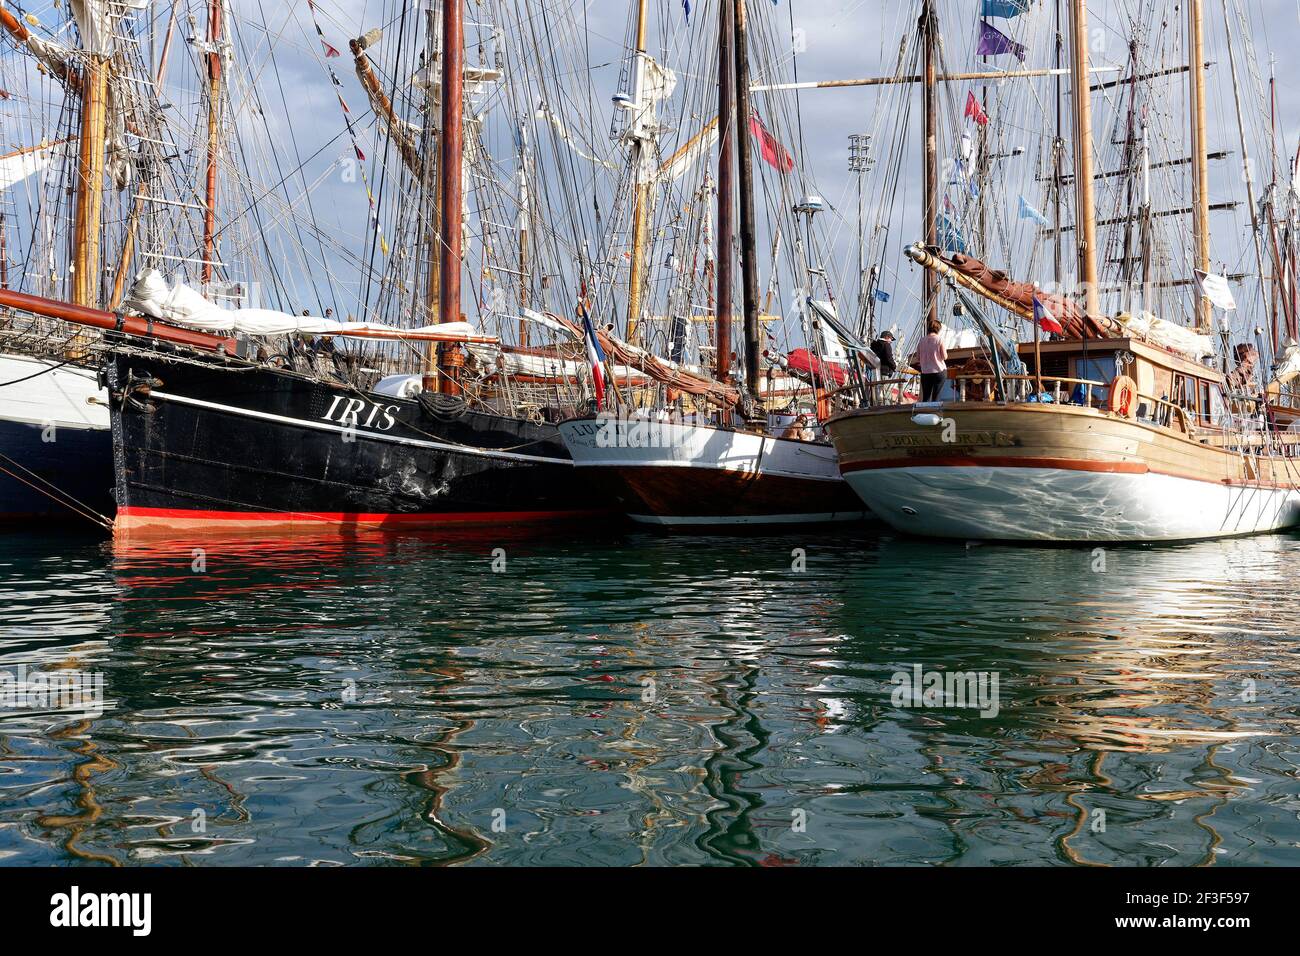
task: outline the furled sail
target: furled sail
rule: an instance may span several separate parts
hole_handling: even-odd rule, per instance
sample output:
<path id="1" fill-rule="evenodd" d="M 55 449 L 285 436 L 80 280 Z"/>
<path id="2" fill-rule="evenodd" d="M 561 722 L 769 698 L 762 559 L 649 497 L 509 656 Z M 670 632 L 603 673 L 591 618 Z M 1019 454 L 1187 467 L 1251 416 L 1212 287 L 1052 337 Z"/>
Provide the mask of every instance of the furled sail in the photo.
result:
<path id="1" fill-rule="evenodd" d="M 643 96 L 646 104 L 661 102 L 671 97 L 677 85 L 677 77 L 673 71 L 647 55 L 644 59 L 644 79 Z"/>
<path id="2" fill-rule="evenodd" d="M 223 309 L 209 301 L 199 292 L 180 282 L 171 287 L 157 270 L 148 270 L 137 278 L 125 303 L 125 307 L 157 319 L 211 332 L 236 333 L 264 336 L 293 334 L 334 335 L 363 338 L 426 339 L 455 341 L 496 342 L 495 337 L 482 335 L 468 322 L 445 323 L 405 329 L 378 323 L 343 321 L 317 316 L 296 316 L 269 309 Z"/>
<path id="3" fill-rule="evenodd" d="M 70 6 L 81 35 L 83 49 L 92 54 L 106 56 L 111 54 L 114 21 L 124 15 L 125 11 L 138 11 L 147 8 L 149 0 L 71 0 Z"/>

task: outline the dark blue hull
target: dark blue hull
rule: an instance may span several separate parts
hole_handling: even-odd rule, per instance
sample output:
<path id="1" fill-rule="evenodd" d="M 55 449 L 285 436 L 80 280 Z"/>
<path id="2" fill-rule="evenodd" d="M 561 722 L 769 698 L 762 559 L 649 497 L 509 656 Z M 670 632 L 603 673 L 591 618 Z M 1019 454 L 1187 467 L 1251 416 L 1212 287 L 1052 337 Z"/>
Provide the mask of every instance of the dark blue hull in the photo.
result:
<path id="1" fill-rule="evenodd" d="M 107 429 L 85 429 L 62 427 L 55 432 L 55 441 L 44 441 L 42 426 L 0 418 L 0 523 L 60 520 L 84 522 L 85 518 L 76 514 L 73 509 L 36 489 L 33 484 L 71 498 L 98 514 L 112 518 L 114 512 L 111 432 Z"/>

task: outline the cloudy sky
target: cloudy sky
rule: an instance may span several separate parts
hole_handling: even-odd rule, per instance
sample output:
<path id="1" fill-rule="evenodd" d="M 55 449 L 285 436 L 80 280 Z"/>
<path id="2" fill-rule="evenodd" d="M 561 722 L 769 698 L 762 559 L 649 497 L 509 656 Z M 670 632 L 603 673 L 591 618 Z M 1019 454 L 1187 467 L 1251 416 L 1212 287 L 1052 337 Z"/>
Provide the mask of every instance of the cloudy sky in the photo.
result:
<path id="1" fill-rule="evenodd" d="M 901 37 L 913 31 L 921 0 L 750 0 L 754 16 L 764 18 L 767 31 L 788 42 L 788 54 L 763 64 L 781 79 L 810 81 L 893 74 Z M 880 160 L 897 132 L 904 94 L 895 90 L 817 90 L 798 94 L 802 137 L 790 144 L 799 157 L 802 191 L 820 193 L 835 209 L 823 225 L 833 240 L 832 265 L 846 300 L 852 298 L 856 227 L 855 180 L 847 169 L 847 135 L 853 132 L 873 132 Z M 1036 92 L 1017 92 L 1000 83 L 978 91 L 991 99 L 994 150 L 1027 149 L 1005 172 L 1007 183 L 988 197 L 989 215 L 1006 232 L 1005 251 L 1023 256 L 1032 225 L 1018 219 L 1017 192 L 1040 204 L 1043 191 L 1036 174 L 1048 137 L 1043 118 L 1051 114 L 1051 87 L 1040 83 Z M 1300 129 L 1300 62 L 1288 52 L 1300 39 L 1299 0 L 1228 0 L 1234 15 L 1244 9 L 1254 61 L 1264 79 L 1276 68 L 1282 120 L 1282 154 L 1294 154 Z M 1177 63 L 1185 54 L 1186 8 L 1167 0 L 1093 0 L 1090 46 L 1094 67 L 1124 67 L 1131 22 L 1144 24 L 1156 63 Z M 1222 0 L 1206 0 L 1207 59 L 1214 64 L 1209 72 L 1209 148 L 1233 154 L 1212 166 L 1211 201 L 1245 200 L 1238 133 L 1229 80 Z M 544 5 L 558 21 L 587 23 L 591 82 L 601 114 L 591 121 L 596 128 L 609 124 L 608 97 L 617 87 L 632 3 L 550 0 Z M 898 244 L 919 237 L 920 138 L 909 128 L 894 211 L 896 242 L 884 250 L 882 265 L 892 297 L 884 321 L 906 326 L 915 320 L 919 283 L 915 271 L 898 257 Z M 282 67 L 294 75 L 294 97 L 304 100 L 293 127 L 303 150 L 337 135 L 340 123 L 318 57 L 311 55 L 312 32 L 302 3 L 292 16 L 298 36 L 284 32 Z M 712 42 L 707 23 L 714 15 L 714 0 L 697 0 L 689 25 L 680 0 L 650 0 L 651 52 L 665 58 L 685 58 L 691 43 Z M 980 0 L 936 0 L 943 31 L 945 67 L 952 72 L 1014 68 L 1011 56 L 978 59 L 974 54 Z M 1185 78 L 1175 77 L 1153 95 L 1153 162 L 1186 155 Z M 320 0 L 325 34 L 338 46 L 392 12 L 393 4 L 366 0 Z M 1028 14 L 1013 21 L 991 21 L 1028 46 L 1026 67 L 1052 67 L 1053 0 L 1037 0 Z M 1214 216 L 1213 266 L 1229 272 L 1255 272 L 1243 208 Z M 329 181 L 321 186 L 319 207 L 336 213 L 340 228 L 358 236 L 366 215 L 363 189 Z M 1117 151 L 1107 145 L 1124 104 L 1113 92 L 1096 97 L 1099 169 L 1113 169 Z M 1247 78 L 1244 104 L 1257 168 L 1265 156 L 1263 104 L 1250 84 L 1243 43 L 1239 68 Z M 880 161 L 868 176 L 868 223 L 894 183 Z M 1154 201 L 1186 206 L 1191 194 L 1185 178 L 1161 177 L 1168 192 Z M 959 151 L 960 115 L 946 124 L 942 136 L 945 159 Z M 1185 257 L 1186 220 L 1168 222 L 1173 258 Z M 349 68 L 337 68 L 354 99 L 361 100 Z M 250 16 L 251 0 L 235 0 L 236 15 Z M 996 246 L 988 256 L 996 266 L 1016 265 L 1000 259 Z M 1259 292 L 1242 288 L 1238 298 L 1257 301 Z M 966 86 L 944 95 L 964 99 Z M 914 109 L 908 127 L 915 127 L 918 115 Z"/>
<path id="2" fill-rule="evenodd" d="M 347 55 L 347 40 L 374 26 L 393 24 L 397 0 L 317 0 L 318 19 L 327 42 L 344 52 L 341 58 L 325 60 L 307 4 L 229 0 L 240 41 L 241 70 L 257 84 L 265 113 L 256 124 L 274 155 L 257 163 L 267 181 L 289 180 L 279 190 L 281 200 L 310 215 L 335 242 L 286 267 L 306 306 L 329 300 L 345 313 L 361 293 L 359 261 L 368 235 L 366 189 L 340 165 L 350 149 L 326 67 L 332 65 L 355 112 L 364 110 L 365 100 Z M 798 104 L 799 128 L 781 127 L 781 134 L 798 158 L 796 192 L 818 192 L 833 208 L 821 223 L 831 246 L 826 256 L 842 301 L 852 301 L 857 244 L 855 179 L 847 169 L 847 135 L 856 131 L 873 133 L 878 162 L 866 179 L 868 225 L 884 220 L 890 227 L 890 244 L 873 248 L 892 302 L 881 307 L 883 324 L 911 326 L 919 311 L 919 276 L 897 251 L 921 235 L 918 109 L 913 92 L 896 87 L 884 90 L 846 89 L 770 94 Z M 774 48 L 758 65 L 775 79 L 811 81 L 894 74 L 901 38 L 914 33 L 920 0 L 749 0 Z M 1042 205 L 1045 193 L 1039 176 L 1050 139 L 1052 85 L 1018 80 L 978 88 L 992 115 L 991 149 L 1004 153 L 1023 146 L 1025 155 L 1006 160 L 998 184 L 985 198 L 991 227 L 1000 237 L 987 254 L 995 266 L 1033 270 L 1032 280 L 1050 280 L 1044 259 L 1028 260 L 1034 226 L 1018 218 L 1018 195 Z M 626 51 L 632 4 L 621 0 L 540 0 L 517 7 L 568 25 L 584 24 L 583 47 L 594 115 L 574 122 L 607 129 Z M 1293 156 L 1300 133 L 1300 63 L 1290 52 L 1300 40 L 1300 0 L 1226 0 L 1234 15 L 1244 9 L 1254 63 L 1265 81 L 1275 63 L 1281 110 L 1281 154 Z M 1172 0 L 1091 0 L 1093 67 L 1124 66 L 1131 22 L 1142 24 L 1156 64 L 1185 62 L 1185 9 Z M 1212 167 L 1212 202 L 1246 199 L 1224 37 L 1223 0 L 1205 0 L 1209 73 L 1209 148 L 1233 153 Z M 681 0 L 649 0 L 651 52 L 687 73 L 694 44 L 711 43 L 716 0 L 695 0 L 689 22 Z M 1014 57 L 976 58 L 975 47 L 981 0 L 936 0 L 944 42 L 944 67 L 952 72 L 1015 68 Z M 1186 156 L 1185 79 L 1176 76 L 1152 94 L 1152 161 Z M 1028 15 L 993 22 L 1027 47 L 1025 67 L 1051 67 L 1054 0 L 1035 0 Z M 1215 214 L 1213 265 L 1229 272 L 1255 272 L 1244 208 L 1236 214 Z M 1113 169 L 1117 150 L 1109 145 L 1125 105 L 1112 91 L 1096 97 L 1099 169 Z M 959 115 L 968 87 L 954 83 L 945 93 L 941 150 L 951 162 L 969 125 Z M 1240 67 L 1247 78 L 1244 103 L 1257 168 L 1267 147 L 1261 90 L 1250 77 L 1243 43 Z M 1159 176 L 1157 204 L 1187 205 L 1191 195 L 1185 179 L 1170 175 Z M 1173 273 L 1186 264 L 1186 220 L 1166 223 Z M 52 23 L 63 15 L 46 0 L 21 7 Z M 904 150 L 896 177 L 887 170 L 890 143 Z M 183 7 L 201 33 L 205 4 Z M 777 126 L 775 99 L 759 97 L 758 105 Z M 359 121 L 366 144 L 375 142 L 368 115 Z M 379 176 L 372 153 L 367 170 L 377 193 Z M 1258 289 L 1239 288 L 1238 299 L 1258 301 Z M 970 202 L 953 189 L 966 223 Z M 484 7 L 471 3 L 470 22 L 485 17 Z M 507 17 L 498 26 L 507 32 L 519 26 Z M 516 0 L 484 6 L 515 9 Z M 171 8 L 156 3 L 155 19 Z"/>

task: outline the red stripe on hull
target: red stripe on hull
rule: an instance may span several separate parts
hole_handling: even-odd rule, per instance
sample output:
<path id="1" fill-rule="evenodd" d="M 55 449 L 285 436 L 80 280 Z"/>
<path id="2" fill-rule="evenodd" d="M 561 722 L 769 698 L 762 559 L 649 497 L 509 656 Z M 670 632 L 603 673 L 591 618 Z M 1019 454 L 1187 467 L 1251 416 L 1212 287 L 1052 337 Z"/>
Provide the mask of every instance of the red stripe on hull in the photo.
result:
<path id="1" fill-rule="evenodd" d="M 421 513 L 386 514 L 382 513 L 297 513 L 253 512 L 133 507 L 129 506 L 118 510 L 113 532 L 117 535 L 161 535 L 205 529 L 264 531 L 310 529 L 333 529 L 343 534 L 351 530 L 381 530 L 395 528 L 416 528 L 558 522 L 610 516 L 611 512 L 602 510 L 581 511 Z"/>

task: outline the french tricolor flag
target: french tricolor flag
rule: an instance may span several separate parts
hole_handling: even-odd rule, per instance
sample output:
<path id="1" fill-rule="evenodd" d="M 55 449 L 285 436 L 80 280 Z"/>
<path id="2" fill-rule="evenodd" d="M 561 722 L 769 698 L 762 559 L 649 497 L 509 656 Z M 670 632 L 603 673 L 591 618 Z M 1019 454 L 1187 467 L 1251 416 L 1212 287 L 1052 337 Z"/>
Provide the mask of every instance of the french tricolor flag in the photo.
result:
<path id="1" fill-rule="evenodd" d="M 584 334 L 588 356 L 592 369 L 593 383 L 596 397 L 597 407 L 603 407 L 606 388 L 605 365 L 606 357 L 599 343 L 593 326 L 588 315 L 583 314 Z"/>
<path id="2" fill-rule="evenodd" d="M 1047 308 L 1038 297 L 1034 295 L 1033 302 L 1033 311 L 1034 321 L 1046 332 L 1060 335 L 1064 334 L 1064 328 L 1054 315 Z"/>

